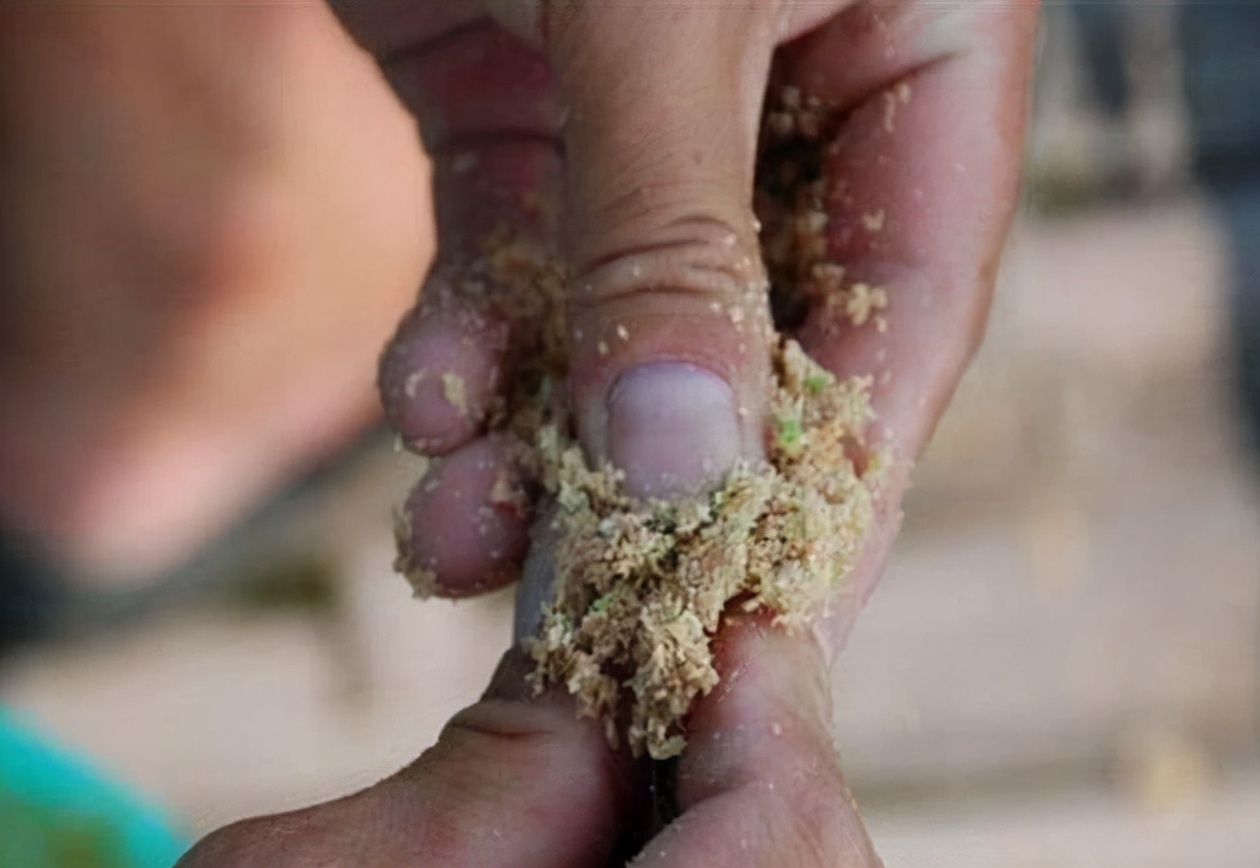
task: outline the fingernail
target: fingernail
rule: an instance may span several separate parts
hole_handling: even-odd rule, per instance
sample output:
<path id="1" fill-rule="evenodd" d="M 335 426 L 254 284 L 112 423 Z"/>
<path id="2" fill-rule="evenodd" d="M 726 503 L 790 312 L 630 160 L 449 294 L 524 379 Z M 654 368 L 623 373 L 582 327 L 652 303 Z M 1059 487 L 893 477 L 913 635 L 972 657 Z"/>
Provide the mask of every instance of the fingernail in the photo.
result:
<path id="1" fill-rule="evenodd" d="M 728 383 L 710 371 L 687 363 L 663 362 L 642 365 L 623 373 L 614 385 L 609 398 L 608 448 L 610 461 L 625 472 L 627 489 L 638 497 L 677 497 L 697 494 L 716 484 L 741 454 L 741 433 L 734 395 Z"/>

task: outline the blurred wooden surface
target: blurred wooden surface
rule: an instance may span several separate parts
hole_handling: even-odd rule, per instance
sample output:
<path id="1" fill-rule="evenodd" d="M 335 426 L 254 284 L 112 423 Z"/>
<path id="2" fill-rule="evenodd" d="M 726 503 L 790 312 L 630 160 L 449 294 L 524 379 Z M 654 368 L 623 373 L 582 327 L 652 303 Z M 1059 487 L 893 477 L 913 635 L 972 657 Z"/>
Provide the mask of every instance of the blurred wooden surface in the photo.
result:
<path id="1" fill-rule="evenodd" d="M 871 833 L 888 868 L 1204 868 L 1254 868 L 1260 855 L 1260 777 L 1253 776 L 1221 783 L 1192 804 L 1166 811 L 1153 811 L 1142 805 L 1099 790 L 1065 790 L 1033 796 L 1015 797 L 989 795 L 935 802 L 922 808 L 865 812 Z"/>

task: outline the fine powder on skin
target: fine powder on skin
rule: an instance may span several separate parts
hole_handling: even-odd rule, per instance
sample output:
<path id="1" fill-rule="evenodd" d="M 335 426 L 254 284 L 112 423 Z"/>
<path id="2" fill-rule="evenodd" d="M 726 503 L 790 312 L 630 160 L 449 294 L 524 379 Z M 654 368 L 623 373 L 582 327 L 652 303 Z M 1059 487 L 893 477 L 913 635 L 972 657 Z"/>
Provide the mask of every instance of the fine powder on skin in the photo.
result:
<path id="1" fill-rule="evenodd" d="M 838 380 L 811 360 L 795 341 L 779 336 L 771 346 L 774 378 L 764 462 L 738 464 L 709 496 L 678 502 L 642 501 L 626 494 L 621 473 L 612 467 L 591 468 L 573 434 L 564 381 L 569 354 L 562 318 L 564 277 L 552 259 L 503 236 L 487 244 L 485 260 L 474 265 L 477 286 L 489 287 L 480 308 L 492 317 L 536 324 L 514 373 L 511 393 L 487 420 L 490 428 L 511 438 L 517 466 L 512 490 L 494 496 L 554 506 L 554 588 L 538 635 L 526 645 L 536 665 L 530 677 L 537 689 L 559 684 L 576 698 L 581 713 L 602 719 L 610 741 L 659 760 L 677 755 L 685 745 L 684 720 L 695 700 L 718 685 L 711 643 L 728 608 L 768 611 L 784 629 L 803 629 L 851 573 L 873 519 L 875 492 L 886 462 L 882 451 L 870 448 L 863 437 L 873 418 L 868 395 L 870 378 Z M 833 117 L 817 103 L 788 88 L 766 111 L 756 204 L 773 307 L 780 328 L 789 327 L 797 312 L 820 303 L 842 305 L 859 326 L 887 304 L 882 289 L 844 283 L 842 268 L 827 261 L 819 147 L 834 131 Z M 423 597 L 433 591 L 433 574 L 411 556 L 408 521 L 400 521 L 398 567 Z M 451 404 L 461 404 L 462 389 L 443 381 Z M 518 291 L 523 280 L 533 286 L 532 294 Z"/>

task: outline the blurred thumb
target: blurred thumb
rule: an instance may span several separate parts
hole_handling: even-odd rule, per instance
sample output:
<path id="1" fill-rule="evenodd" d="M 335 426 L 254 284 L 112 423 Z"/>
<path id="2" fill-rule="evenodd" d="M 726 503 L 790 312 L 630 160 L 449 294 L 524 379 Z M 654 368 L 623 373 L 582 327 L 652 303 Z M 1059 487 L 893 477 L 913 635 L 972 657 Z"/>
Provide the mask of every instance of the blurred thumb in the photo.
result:
<path id="1" fill-rule="evenodd" d="M 568 309 L 573 351 L 570 367 L 580 438 L 593 461 L 610 461 L 625 471 L 630 489 L 640 495 L 668 496 L 692 493 L 716 483 L 738 457 L 760 455 L 763 405 L 768 389 L 768 343 L 772 335 L 751 196 L 761 102 L 778 28 L 779 4 L 633 3 L 550 4 L 541 19 L 541 38 L 556 73 L 568 113 L 564 131 L 566 178 L 562 243 L 571 267 Z"/>

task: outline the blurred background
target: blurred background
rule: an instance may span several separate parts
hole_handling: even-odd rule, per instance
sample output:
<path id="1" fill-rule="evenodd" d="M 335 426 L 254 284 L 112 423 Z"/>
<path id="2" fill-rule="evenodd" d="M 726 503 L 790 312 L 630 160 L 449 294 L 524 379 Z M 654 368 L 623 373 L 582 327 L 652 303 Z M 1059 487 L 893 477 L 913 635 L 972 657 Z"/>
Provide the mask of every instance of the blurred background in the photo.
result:
<path id="1" fill-rule="evenodd" d="M 4 216 L 0 255 L 0 475 L 0 726 L 0 866 L 161 865 L 189 838 L 246 815 L 308 804 L 373 782 L 419 754 L 449 715 L 476 698 L 510 635 L 510 594 L 457 604 L 413 601 L 393 573 L 390 510 L 421 470 L 377 425 L 372 379 L 376 353 L 411 298 L 415 275 L 431 253 L 425 166 L 404 156 L 416 147 L 410 124 L 393 105 L 350 103 L 351 83 L 375 72 L 339 40 L 321 8 L 86 9 L 35 23 L 8 9 L 0 31 Z M 1010 242 L 988 339 L 920 468 L 891 566 L 835 674 L 838 737 L 850 781 L 888 866 L 996 868 L 1253 868 L 1260 860 L 1260 205 L 1260 3 L 1047 2 L 1022 212 Z M 73 830 L 32 832 L 20 808 L 37 802 L 22 763 L 39 752 L 112 785 L 106 797 L 150 826 L 112 862 L 92 848 L 89 803 Z M 148 119 L 127 103 L 112 116 L 103 97 L 120 91 L 163 107 L 152 154 L 127 133 Z M 93 75 L 61 103 L 61 51 Z M 145 62 L 178 66 L 171 85 L 145 85 Z M 143 317 L 103 298 L 142 298 L 161 298 Z M 340 158 L 367 144 L 385 157 L 370 166 Z M 229 158 L 197 150 L 205 136 L 223 136 Z M 169 334 L 197 337 L 156 365 Z M 126 59 L 153 42 L 167 47 L 133 68 Z M 242 104 L 268 122 L 224 122 Z"/>

